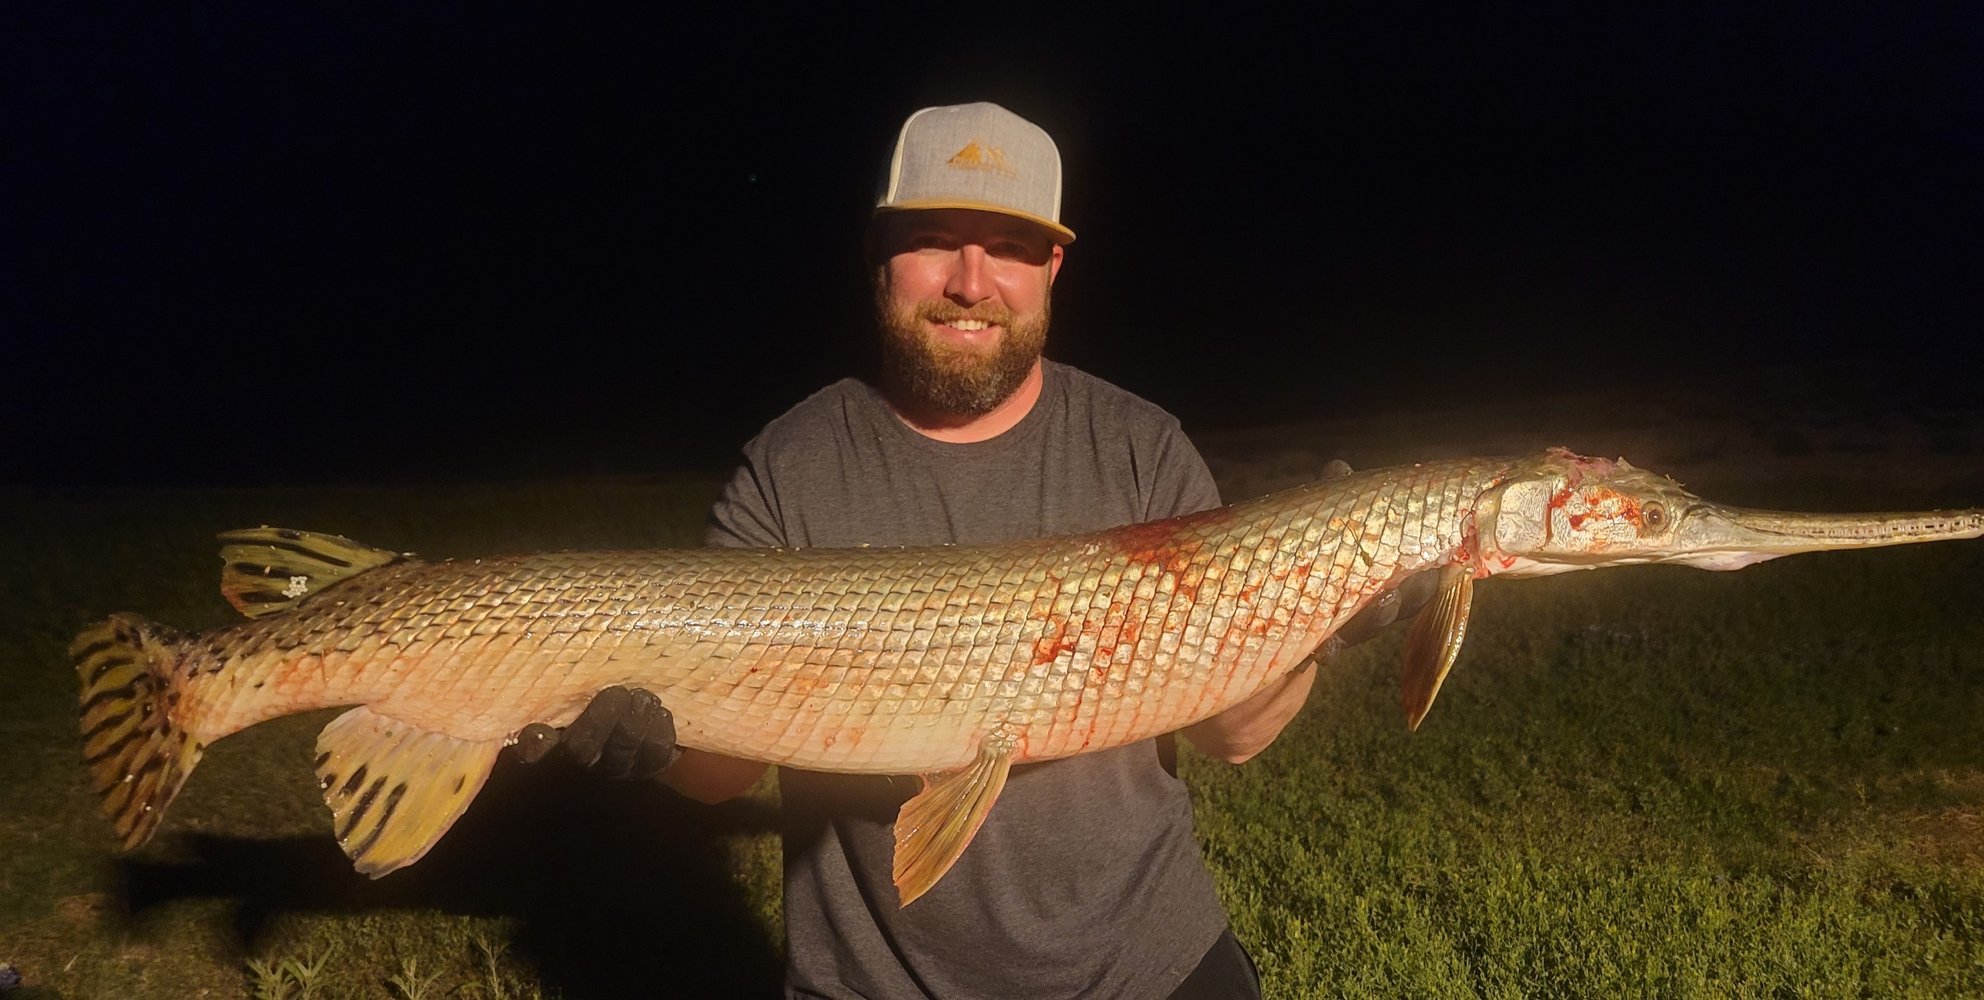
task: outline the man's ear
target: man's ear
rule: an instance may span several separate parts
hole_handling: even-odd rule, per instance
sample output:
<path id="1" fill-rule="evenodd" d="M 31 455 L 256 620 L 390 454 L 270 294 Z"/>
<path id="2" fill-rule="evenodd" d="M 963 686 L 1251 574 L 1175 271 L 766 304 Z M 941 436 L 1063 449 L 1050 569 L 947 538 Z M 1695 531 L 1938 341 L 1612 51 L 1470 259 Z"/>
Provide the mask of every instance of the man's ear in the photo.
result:
<path id="1" fill-rule="evenodd" d="M 1058 243 L 1051 246 L 1049 266 L 1050 272 L 1049 280 L 1050 286 L 1057 276 L 1063 261 L 1064 253 L 1064 246 Z"/>

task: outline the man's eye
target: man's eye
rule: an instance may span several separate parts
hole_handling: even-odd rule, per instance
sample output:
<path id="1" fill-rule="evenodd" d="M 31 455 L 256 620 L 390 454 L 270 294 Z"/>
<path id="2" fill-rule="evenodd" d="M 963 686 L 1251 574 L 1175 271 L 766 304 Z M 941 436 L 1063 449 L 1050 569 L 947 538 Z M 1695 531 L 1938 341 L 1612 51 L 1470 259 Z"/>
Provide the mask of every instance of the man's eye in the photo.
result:
<path id="1" fill-rule="evenodd" d="M 1002 241 L 987 246 L 987 253 L 998 259 L 1024 262 L 1031 264 L 1045 263 L 1049 255 L 1045 250 L 1032 244 L 1020 241 Z"/>

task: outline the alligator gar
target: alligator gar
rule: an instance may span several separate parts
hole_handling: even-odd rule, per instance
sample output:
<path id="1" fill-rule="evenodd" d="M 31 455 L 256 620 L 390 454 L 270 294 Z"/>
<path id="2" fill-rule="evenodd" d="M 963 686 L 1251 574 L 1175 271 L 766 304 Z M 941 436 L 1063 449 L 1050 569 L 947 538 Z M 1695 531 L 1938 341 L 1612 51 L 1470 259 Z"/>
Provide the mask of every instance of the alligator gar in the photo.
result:
<path id="1" fill-rule="evenodd" d="M 340 846 L 374 878 L 422 858 L 478 794 L 499 753 L 528 723 L 568 724 L 597 691 L 616 684 L 648 688 L 673 712 L 680 745 L 773 764 L 829 771 L 923 775 L 925 785 L 897 816 L 894 876 L 904 906 L 935 884 L 970 842 L 1015 763 L 1059 758 L 1151 738 L 1220 713 L 1296 669 L 1346 621 L 1412 575 L 1437 572 L 1439 586 L 1407 636 L 1402 694 L 1409 725 L 1418 727 L 1462 645 L 1475 580 L 1653 562 L 1726 571 L 1787 554 L 1984 536 L 1984 508 L 1904 514 L 1800 514 L 1722 507 L 1628 464 L 1553 451 L 1524 458 L 1451 461 L 1355 473 L 1201 513 L 1082 535 L 985 546 L 787 550 L 704 549 L 546 554 L 432 563 L 331 535 L 267 528 L 222 534 L 222 592 L 250 621 L 192 636 L 121 613 L 82 632 L 69 650 L 80 676 L 85 765 L 126 850 L 144 844 L 209 743 L 266 719 L 323 707 L 356 705 L 321 731 L 315 765 Z"/>

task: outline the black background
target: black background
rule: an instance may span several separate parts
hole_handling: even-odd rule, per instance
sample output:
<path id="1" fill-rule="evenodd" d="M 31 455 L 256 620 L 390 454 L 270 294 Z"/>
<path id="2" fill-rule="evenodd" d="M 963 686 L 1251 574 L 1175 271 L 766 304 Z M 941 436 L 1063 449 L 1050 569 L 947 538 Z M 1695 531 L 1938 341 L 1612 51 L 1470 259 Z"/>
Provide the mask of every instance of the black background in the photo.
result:
<path id="1" fill-rule="evenodd" d="M 1160 402 L 1199 429 L 1600 385 L 1683 382 L 1781 364 L 1828 366 L 1908 401 L 1974 394 L 1978 363 L 1984 30 L 1964 5 L 1483 14 L 1281 15 L 1216 4 L 1079 15 L 1040 6 L 790 15 L 744 3 L 686 13 L 504 5 L 496 10 L 244 4 L 13 9 L 2 26 L 8 91 L 0 252 L 0 395 L 8 482 L 71 484 L 371 481 L 664 472 L 725 466 L 755 428 L 821 384 L 858 369 L 871 333 L 859 240 L 881 163 L 904 115 L 925 104 L 994 99 L 1047 127 L 1066 159 L 1064 218 L 1080 235 L 1058 285 L 1051 351 Z"/>

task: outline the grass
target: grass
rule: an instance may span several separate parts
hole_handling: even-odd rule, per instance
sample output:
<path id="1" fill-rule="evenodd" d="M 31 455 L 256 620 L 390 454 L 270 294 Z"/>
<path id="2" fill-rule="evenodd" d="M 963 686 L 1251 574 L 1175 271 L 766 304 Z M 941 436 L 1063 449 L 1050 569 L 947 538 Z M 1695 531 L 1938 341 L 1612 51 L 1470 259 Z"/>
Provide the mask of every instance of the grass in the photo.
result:
<path id="1" fill-rule="evenodd" d="M 1462 664 L 1419 734 L 1403 735 L 1388 678 L 1397 637 L 1355 651 L 1327 674 L 1313 706 L 1265 757 L 1244 768 L 1194 767 L 1203 836 L 1242 937 L 1255 945 L 1272 993 L 1282 996 L 1961 996 L 1984 992 L 1984 751 L 1984 625 L 1941 601 L 1984 567 L 1975 554 L 1926 551 L 1811 558 L 1718 578 L 1657 569 L 1484 587 Z"/>
<path id="2" fill-rule="evenodd" d="M 1419 734 L 1406 734 L 1396 702 L 1397 633 L 1350 651 L 1327 666 L 1312 704 L 1269 753 L 1238 769 L 1187 756 L 1203 844 L 1239 934 L 1258 958 L 1271 996 L 1984 996 L 1984 616 L 1977 613 L 1984 549 L 1975 543 L 1791 559 L 1728 575 L 1656 568 L 1484 585 L 1461 662 Z M 307 761 L 323 712 L 266 723 L 212 748 L 151 846 L 120 858 L 81 781 L 66 642 L 83 623 L 121 609 L 197 630 L 229 621 L 214 588 L 213 533 L 258 522 L 317 528 L 440 557 L 560 547 L 692 544 L 712 483 L 622 481 L 528 486 L 0 495 L 10 569 L 0 583 L 0 658 L 8 664 L 0 772 L 9 822 L 0 825 L 0 957 L 24 975 L 28 996 L 535 997 L 767 995 L 779 982 L 775 793 L 709 809 L 559 768 L 503 766 L 466 817 L 421 864 L 376 883 L 355 875 L 334 845 Z"/>

